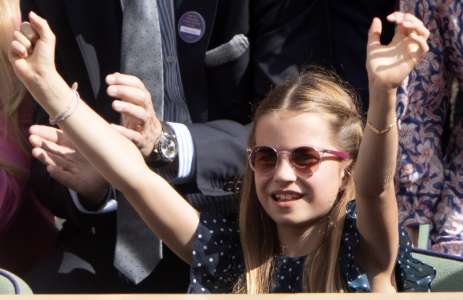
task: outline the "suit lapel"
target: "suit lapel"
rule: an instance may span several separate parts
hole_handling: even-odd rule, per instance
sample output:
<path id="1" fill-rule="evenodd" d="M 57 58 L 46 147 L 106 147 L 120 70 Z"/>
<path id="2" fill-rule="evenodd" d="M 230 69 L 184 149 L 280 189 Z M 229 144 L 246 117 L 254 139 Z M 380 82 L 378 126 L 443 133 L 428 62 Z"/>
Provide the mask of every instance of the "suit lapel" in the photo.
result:
<path id="1" fill-rule="evenodd" d="M 106 94 L 105 76 L 109 74 L 120 70 L 120 39 L 122 14 L 119 0 L 65 0 L 65 10 L 69 24 L 83 60 L 90 84 L 91 90 L 96 103 L 88 102 L 92 107 L 114 121 L 118 120 L 118 116 L 111 108 L 111 103 L 110 99 Z"/>
<path id="2" fill-rule="evenodd" d="M 185 1 L 175 0 L 178 7 L 176 11 L 176 31 L 178 51 L 179 62 L 182 75 L 183 84 L 187 101 L 193 121 L 206 121 L 208 118 L 207 83 L 204 62 L 205 53 L 208 48 L 213 29 L 219 0 L 191 0 Z M 204 19 L 206 28 L 204 36 L 197 43 L 187 43 L 180 38 L 178 32 L 178 19 L 187 12 L 198 12 Z"/>
<path id="3" fill-rule="evenodd" d="M 101 78 L 105 77 L 112 66 L 120 67 L 120 20 L 121 16 L 120 7 L 120 1 L 108 0 L 66 0 L 66 13 L 77 44 L 81 53 L 91 84 L 92 90 L 96 98 L 101 91 Z M 119 69 L 113 67 L 115 72 Z"/>

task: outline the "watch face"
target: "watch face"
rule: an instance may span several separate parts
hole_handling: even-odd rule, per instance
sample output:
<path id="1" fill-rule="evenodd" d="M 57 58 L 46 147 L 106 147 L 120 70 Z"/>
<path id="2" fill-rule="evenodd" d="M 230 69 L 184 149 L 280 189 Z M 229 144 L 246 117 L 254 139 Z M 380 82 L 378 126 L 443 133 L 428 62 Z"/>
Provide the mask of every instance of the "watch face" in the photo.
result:
<path id="1" fill-rule="evenodd" d="M 177 155 L 177 149 L 175 139 L 175 137 L 170 134 L 166 133 L 167 134 L 163 134 L 159 143 L 159 153 L 162 159 L 166 161 L 170 162 L 174 161 Z"/>

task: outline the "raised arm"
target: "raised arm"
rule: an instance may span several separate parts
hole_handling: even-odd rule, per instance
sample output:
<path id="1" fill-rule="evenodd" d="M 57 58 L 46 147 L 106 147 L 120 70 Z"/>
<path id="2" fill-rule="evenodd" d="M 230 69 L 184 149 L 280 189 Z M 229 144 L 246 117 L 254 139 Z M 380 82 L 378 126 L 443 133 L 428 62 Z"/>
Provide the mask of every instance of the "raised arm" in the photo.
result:
<path id="1" fill-rule="evenodd" d="M 17 75 L 38 102 L 48 113 L 51 117 L 55 117 L 67 111 L 72 112 L 71 116 L 58 123 L 79 150 L 99 171 L 108 181 L 125 194 L 131 203 L 153 232 L 168 244 L 170 248 L 187 262 L 191 261 L 191 241 L 199 220 L 197 212 L 166 182 L 147 167 L 142 156 L 136 146 L 120 134 L 83 102 L 79 100 L 74 111 L 70 110 L 73 102 L 78 96 L 67 84 L 57 72 L 54 64 L 55 38 L 46 21 L 32 12 L 29 17 L 33 29 L 37 33 L 15 32 L 15 38 L 11 44 L 10 59 Z"/>
<path id="2" fill-rule="evenodd" d="M 395 23 L 397 27 L 393 40 L 387 45 L 381 45 L 380 41 L 381 27 L 381 21 L 375 17 L 370 29 L 367 50 L 367 65 L 370 97 L 367 121 L 354 175 L 356 185 L 358 217 L 358 227 L 362 237 L 361 247 L 360 251 L 368 256 L 367 266 L 373 285 L 376 276 L 391 275 L 394 269 L 398 246 L 398 213 L 393 180 L 396 168 L 396 163 L 398 144 L 398 135 L 396 115 L 396 96 L 397 88 L 415 66 L 428 51 L 427 40 L 429 33 L 421 21 L 412 15 L 397 12 L 388 16 L 388 20 Z"/>

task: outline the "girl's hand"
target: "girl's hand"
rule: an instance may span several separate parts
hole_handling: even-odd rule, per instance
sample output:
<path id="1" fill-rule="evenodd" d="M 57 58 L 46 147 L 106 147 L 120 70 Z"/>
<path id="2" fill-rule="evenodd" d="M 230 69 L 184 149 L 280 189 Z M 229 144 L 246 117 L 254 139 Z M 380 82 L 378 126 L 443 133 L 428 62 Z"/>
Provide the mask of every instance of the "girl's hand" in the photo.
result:
<path id="1" fill-rule="evenodd" d="M 396 23 L 396 31 L 392 41 L 387 45 L 382 45 L 380 41 L 380 37 L 382 29 L 381 21 L 377 18 L 374 19 L 370 28 L 369 32 L 367 48 L 367 64 L 366 62 L 370 85 L 376 88 L 382 88 L 388 90 L 397 88 L 420 60 L 423 58 L 429 49 L 427 42 L 430 33 L 425 27 L 421 20 L 410 14 L 400 12 L 396 12 L 391 14 L 387 17 L 388 21 Z"/>
<path id="2" fill-rule="evenodd" d="M 55 37 L 46 20 L 31 12 L 29 16 L 30 23 L 24 22 L 21 26 L 20 32 L 15 30 L 9 52 L 9 58 L 14 70 L 16 74 L 27 87 L 31 88 L 33 84 L 40 84 L 41 80 L 45 78 L 50 73 L 56 71 L 55 62 Z"/>

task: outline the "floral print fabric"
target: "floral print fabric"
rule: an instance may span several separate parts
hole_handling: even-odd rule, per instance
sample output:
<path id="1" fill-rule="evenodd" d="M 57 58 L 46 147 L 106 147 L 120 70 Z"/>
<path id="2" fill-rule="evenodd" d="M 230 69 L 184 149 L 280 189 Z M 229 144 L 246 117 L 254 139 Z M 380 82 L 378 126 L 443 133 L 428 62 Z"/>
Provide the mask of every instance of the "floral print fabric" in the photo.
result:
<path id="1" fill-rule="evenodd" d="M 463 255 L 463 177 L 463 124 L 460 119 L 450 130 L 446 127 L 449 122 L 451 89 L 452 81 L 456 80 L 461 91 L 463 84 L 463 15 L 463 2 L 451 0 L 401 0 L 400 5 L 401 11 L 412 13 L 422 20 L 431 33 L 428 43 L 430 50 L 426 57 L 407 78 L 398 93 L 398 114 L 400 122 L 400 131 L 399 164 L 396 181 L 397 182 L 400 219 L 403 225 L 410 226 L 427 223 L 432 224 L 431 241 L 433 250 L 455 255 Z M 449 136 L 449 143 L 444 147 L 444 134 Z"/>

